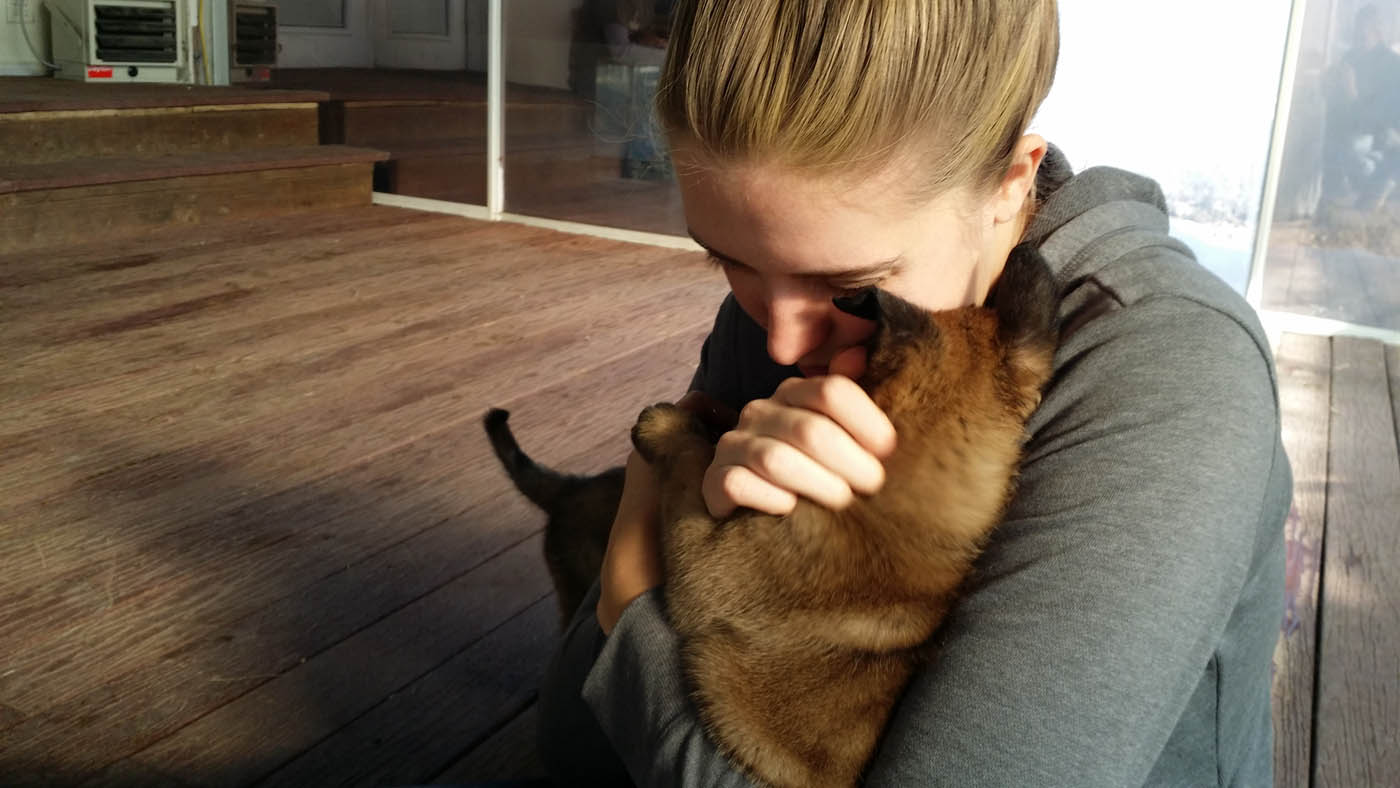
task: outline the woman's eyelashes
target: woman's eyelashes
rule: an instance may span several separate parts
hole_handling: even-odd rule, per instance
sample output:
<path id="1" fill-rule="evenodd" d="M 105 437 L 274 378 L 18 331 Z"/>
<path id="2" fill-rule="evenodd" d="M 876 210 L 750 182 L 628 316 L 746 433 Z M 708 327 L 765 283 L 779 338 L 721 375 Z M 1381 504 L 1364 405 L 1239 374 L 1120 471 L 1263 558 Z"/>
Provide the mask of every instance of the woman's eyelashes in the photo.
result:
<path id="1" fill-rule="evenodd" d="M 884 279 L 877 278 L 864 281 L 850 282 L 841 282 L 827 281 L 822 283 L 825 288 L 838 296 L 846 296 L 853 295 L 867 288 L 879 286 Z M 720 257 L 707 250 L 705 254 L 705 261 L 712 267 L 727 272 L 741 271 L 746 273 L 751 270 L 747 266 L 727 258 Z M 815 282 L 818 278 L 810 278 Z"/>

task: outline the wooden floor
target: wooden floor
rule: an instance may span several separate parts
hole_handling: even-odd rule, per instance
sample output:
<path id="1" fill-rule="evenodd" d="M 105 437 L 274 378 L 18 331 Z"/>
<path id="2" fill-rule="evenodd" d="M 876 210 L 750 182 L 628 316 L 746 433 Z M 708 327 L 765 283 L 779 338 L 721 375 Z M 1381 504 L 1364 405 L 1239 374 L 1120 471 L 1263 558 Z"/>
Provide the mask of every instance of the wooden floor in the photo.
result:
<path id="1" fill-rule="evenodd" d="M 1277 355 L 1285 445 L 1290 456 L 1294 478 L 1294 502 L 1286 527 L 1287 560 L 1286 615 L 1274 662 L 1275 784 L 1283 788 L 1314 786 L 1394 786 L 1400 770 L 1400 560 L 1400 347 L 1364 340 L 1284 335 Z"/>
<path id="2" fill-rule="evenodd" d="M 558 623 L 538 541 L 542 518 L 511 489 L 484 439 L 479 419 L 488 406 L 508 407 L 521 442 L 541 460 L 580 472 L 619 463 L 636 409 L 682 392 L 726 285 L 690 253 L 378 207 L 0 260 L 0 693 L 0 784 L 375 785 L 488 778 L 528 769 L 532 698 Z"/>
<path id="3" fill-rule="evenodd" d="M 523 444 L 543 462 L 584 473 L 619 462 L 637 406 L 681 392 L 725 286 L 697 255 L 444 216 L 379 207 L 210 228 L 0 259 L 0 736 L 0 783 L 7 785 L 374 785 L 469 781 L 539 773 L 532 747 L 535 684 L 555 637 L 555 611 L 539 550 L 541 517 L 512 490 L 485 442 L 479 419 L 487 406 L 506 406 Z M 1288 613 L 1275 662 L 1278 785 L 1382 785 L 1399 773 L 1400 677 L 1400 350 L 1369 342 L 1285 336 L 1278 353 L 1285 433 L 1297 485 L 1289 524 Z"/>
<path id="4" fill-rule="evenodd" d="M 1265 267 L 1262 306 L 1267 309 L 1343 321 L 1400 332 L 1400 250 L 1391 250 L 1391 239 L 1360 234 L 1346 242 L 1322 242 L 1307 223 L 1277 226 L 1272 235 Z M 1400 209 L 1393 220 L 1400 226 Z"/>

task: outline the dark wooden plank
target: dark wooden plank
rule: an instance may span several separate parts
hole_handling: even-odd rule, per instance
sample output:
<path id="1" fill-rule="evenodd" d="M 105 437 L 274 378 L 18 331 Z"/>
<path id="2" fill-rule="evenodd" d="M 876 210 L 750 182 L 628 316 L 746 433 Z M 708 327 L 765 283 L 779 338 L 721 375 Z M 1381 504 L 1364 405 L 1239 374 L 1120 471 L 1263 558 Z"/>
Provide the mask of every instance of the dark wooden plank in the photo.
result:
<path id="1" fill-rule="evenodd" d="M 1283 334 L 1277 358 L 1283 441 L 1292 466 L 1294 483 L 1292 507 L 1285 528 L 1286 560 L 1286 610 L 1281 637 L 1275 651 L 1272 693 L 1273 707 L 1275 784 L 1281 788 L 1306 788 L 1311 776 L 1312 712 L 1317 636 L 1317 595 L 1325 516 L 1331 372 L 1331 342 L 1325 337 Z"/>
<path id="2" fill-rule="evenodd" d="M 495 231 L 489 223 L 443 217 L 434 222 L 332 229 L 295 238 L 251 239 L 236 249 L 222 244 L 165 252 L 156 250 L 131 262 L 129 257 L 91 259 L 72 263 L 74 270 L 0 291 L 0 302 L 9 317 L 0 328 L 0 339 L 22 372 L 30 368 L 40 352 L 75 353 L 88 341 L 102 339 L 98 326 L 226 289 L 230 282 L 239 288 L 260 290 L 256 311 L 241 318 L 245 323 L 333 304 L 340 305 L 367 296 L 420 267 L 435 276 L 442 267 L 467 263 L 466 254 L 449 255 L 454 242 L 469 251 L 498 252 L 514 244 L 525 250 L 558 239 L 559 234 Z M 121 343 L 107 342 L 103 352 L 122 351 L 145 334 L 123 336 Z M 279 308 L 278 299 L 292 299 L 297 303 Z M 202 325 L 181 326 L 203 335 Z M 210 318 L 211 326 L 226 325 L 218 319 Z M 27 278 L 16 266 L 15 279 Z"/>
<path id="3" fill-rule="evenodd" d="M 487 96 L 486 76 L 483 72 L 471 71 L 354 68 L 279 68 L 272 75 L 271 87 L 281 89 L 326 91 L 334 100 L 351 101 L 475 101 L 485 103 Z M 538 104 L 565 104 L 588 105 L 586 101 L 566 90 L 507 82 L 504 96 L 509 105 Z"/>
<path id="4" fill-rule="evenodd" d="M 230 106 L 248 104 L 294 103 L 314 103 L 329 98 L 325 92 L 313 89 L 279 89 L 138 83 L 101 84 L 40 77 L 0 77 L 0 113 L 204 106 Z"/>
<path id="5" fill-rule="evenodd" d="M 615 178 L 548 190 L 511 187 L 515 177 L 530 178 L 531 173 L 507 174 L 507 210 L 516 213 L 672 235 L 686 235 L 686 223 L 680 194 L 674 183 Z"/>
<path id="6" fill-rule="evenodd" d="M 518 151 L 507 148 L 506 165 L 509 172 L 507 187 L 512 205 L 526 204 L 537 199 L 544 199 L 558 189 L 577 189 L 582 184 L 594 184 L 594 194 L 606 193 L 606 184 L 619 178 L 621 156 L 615 150 L 611 156 L 595 154 L 594 145 Z M 483 152 L 444 150 L 405 150 L 393 147 L 394 160 L 387 167 L 390 191 L 398 194 L 482 205 L 485 198 L 486 157 Z M 624 213 L 626 208 L 620 207 L 617 212 Z"/>
<path id="7" fill-rule="evenodd" d="M 453 219 L 444 215 L 371 204 L 365 207 L 221 222 L 196 228 L 173 227 L 143 237 L 100 241 L 87 240 L 47 250 L 41 262 L 30 254 L 0 254 L 0 299 L 9 299 L 61 280 L 95 279 L 85 289 L 101 288 L 114 275 L 144 276 L 147 268 L 206 254 L 218 257 L 237 257 L 239 253 L 262 244 L 292 243 L 328 233 L 353 237 L 356 232 L 393 232 L 395 228 Z M 56 306 L 50 296 L 44 303 Z M 68 292 L 66 284 L 60 291 Z"/>
<path id="8" fill-rule="evenodd" d="M 198 176 L 0 195 L 0 253 L 29 251 L 97 237 L 111 238 L 135 235 L 174 224 L 193 224 L 222 219 L 283 215 L 293 212 L 368 205 L 370 201 L 370 164 L 343 164 L 337 165 L 208 176 Z"/>
<path id="9" fill-rule="evenodd" d="M 532 699 L 556 634 L 554 600 L 547 596 L 484 639 L 409 686 L 270 776 L 262 785 L 272 787 L 335 784 L 351 786 L 403 785 L 418 782 L 442 771 L 465 746 L 485 737 Z"/>
<path id="10" fill-rule="evenodd" d="M 317 109 L 314 103 L 125 110 L 120 112 L 40 112 L 21 114 L 0 114 L 0 150 L 6 151 L 6 164 L 37 164 L 62 161 L 73 157 L 124 156 L 136 152 L 151 156 L 198 151 L 233 151 L 318 144 Z"/>
<path id="11" fill-rule="evenodd" d="M 49 754 L 50 760 L 100 764 L 145 746 L 272 676 L 457 574 L 465 558 L 498 548 L 522 527 L 537 528 L 543 519 L 510 488 L 486 445 L 477 412 L 441 436 L 333 475 L 308 488 L 257 501 L 208 523 L 180 541 L 146 543 L 144 571 L 176 569 L 182 573 L 45 642 L 28 645 L 7 661 L 11 673 L 0 678 L 0 693 L 45 711 L 4 735 L 9 748 Z M 516 403 L 495 400 L 514 409 L 517 434 L 539 460 L 571 471 L 593 472 L 621 461 L 632 408 L 620 409 L 612 399 L 586 397 L 588 392 L 606 391 L 624 400 L 668 398 L 682 388 L 689 371 L 683 366 L 640 354 Z M 151 712 L 114 727 L 92 708 L 148 708 Z M 695 338 L 669 352 L 693 353 Z M 98 577 L 94 594 L 104 596 L 107 577 Z M 211 683 L 210 676 L 245 678 Z"/>
<path id="12" fill-rule="evenodd" d="M 411 685 L 551 593 L 551 584 L 541 556 L 543 538 L 537 534 L 242 696 L 135 756 L 138 760 L 205 785 L 246 786 L 293 759 Z M 404 715 L 432 714 L 427 708 L 403 709 Z M 410 720 L 394 719 L 391 728 L 402 728 Z"/>
<path id="13" fill-rule="evenodd" d="M 33 191 L 167 179 L 180 177 L 213 175 L 385 161 L 389 155 L 382 151 L 339 145 L 313 145 L 306 146 L 267 148 L 249 150 L 184 152 L 163 155 L 79 157 L 40 164 L 0 164 L 0 193 Z"/>
<path id="14" fill-rule="evenodd" d="M 147 599 L 113 610 L 107 618 L 36 654 L 40 661 L 12 660 L 12 674 L 0 679 L 0 693 L 20 695 L 30 680 L 41 684 L 37 698 L 46 702 L 79 682 L 91 687 L 85 694 L 57 705 L 3 734 L 0 769 L 19 758 L 88 772 L 157 741 L 403 605 L 461 574 L 478 556 L 491 554 L 540 526 L 542 519 L 504 480 L 474 418 L 421 448 L 363 465 L 362 471 L 343 472 L 308 491 L 250 505 L 244 517 L 210 523 L 205 543 L 177 553 L 152 545 L 157 561 L 196 561 L 201 554 L 225 576 L 216 576 L 214 568 L 191 566 L 197 582 L 167 599 Z M 546 396 L 515 403 L 517 430 L 528 447 L 538 448 L 542 437 L 553 437 L 552 451 L 535 451 L 540 460 L 585 473 L 619 462 L 625 450 L 626 427 L 615 406 L 570 409 L 566 403 L 582 388 L 596 390 L 600 383 L 574 382 Z M 242 561 L 226 557 L 218 545 L 259 539 L 257 527 L 277 526 L 292 533 Z M 338 549 L 358 532 L 378 535 L 388 546 L 370 557 L 354 562 Z M 596 446 L 565 457 L 590 429 L 606 437 Z M 662 393 L 684 386 L 678 375 L 672 382 L 651 384 Z M 122 725 L 112 725 L 110 714 L 141 708 L 141 715 L 124 713 Z M 403 532 L 434 521 L 438 523 L 405 539 Z M 600 370 L 597 381 L 612 381 L 610 374 L 628 369 Z M 328 577 L 301 588 L 302 581 L 328 571 Z M 257 594 L 265 599 L 250 605 L 247 597 Z"/>
<path id="15" fill-rule="evenodd" d="M 0 387 L 0 417 L 46 415 L 51 452 L 0 459 L 0 482 L 23 499 L 11 479 L 60 484 L 17 508 L 0 495 L 0 563 L 26 569 L 0 576 L 0 641 L 6 644 L 0 668 L 0 774 L 30 773 L 76 779 L 119 762 L 100 782 L 173 785 L 205 782 L 199 771 L 248 774 L 264 740 L 253 741 L 236 768 L 214 762 L 235 757 L 180 743 L 219 736 L 214 720 L 235 720 L 227 742 L 238 742 L 239 697 L 270 699 L 263 718 L 295 719 L 306 710 L 288 700 L 297 694 L 263 685 L 328 687 L 342 683 L 314 666 L 323 654 L 459 577 L 463 571 L 539 526 L 541 518 L 509 486 L 486 445 L 478 420 L 485 406 L 506 405 L 522 442 L 542 461 L 576 471 L 599 470 L 620 460 L 637 404 L 675 396 L 688 379 L 724 284 L 684 255 L 590 239 L 569 245 L 548 231 L 522 228 L 497 244 L 453 244 L 450 232 L 414 243 L 414 232 L 441 227 L 437 216 L 388 246 L 406 260 L 435 245 L 431 255 L 481 259 L 456 271 L 450 263 L 417 280 L 410 264 L 385 273 L 361 257 L 338 279 L 336 254 L 318 260 L 285 218 L 262 249 L 292 249 L 294 272 L 261 274 L 252 260 L 237 262 L 236 239 L 210 233 L 207 246 L 177 232 L 156 241 L 157 259 L 131 241 L 117 241 L 107 252 L 60 250 L 41 262 L 12 254 L 0 279 L 0 348 L 67 380 L 55 388 L 32 389 L 20 408 Z M 254 276 L 268 297 L 251 308 L 211 307 L 97 336 L 83 326 L 122 324 L 217 292 L 200 287 Z M 524 681 L 489 717 L 449 722 L 477 732 L 424 760 L 437 772 L 517 715 L 534 686 Z M 351 246 L 371 246 L 398 231 L 391 221 L 369 231 L 321 219 L 317 228 Z M 306 724 L 328 735 L 366 707 L 371 691 Z M 62 466 L 96 445 L 113 453 L 65 479 Z M 369 308 L 355 309 L 360 286 L 371 292 Z M 412 655 L 419 641 L 400 638 L 396 649 Z M 45 407 L 66 396 L 66 414 Z M 396 299 L 406 323 L 393 323 Z"/>
<path id="16" fill-rule="evenodd" d="M 19 521 L 30 527 L 4 545 L 5 561 L 38 562 L 23 578 L 7 579 L 0 600 L 0 623 L 12 648 L 13 675 L 0 677 L 0 692 L 20 711 L 33 711 L 90 689 L 93 681 L 136 666 L 182 636 L 161 613 L 173 604 L 194 621 L 218 621 L 263 604 L 295 578 L 319 565 L 341 566 L 402 536 L 380 523 L 403 512 L 363 519 L 365 505 L 356 494 L 345 499 L 356 504 L 328 524 L 320 494 L 312 511 L 295 511 L 305 492 L 272 508 L 249 506 L 250 500 L 290 490 L 457 422 L 467 444 L 452 443 L 450 464 L 428 468 L 451 477 L 446 503 L 465 508 L 474 491 L 473 480 L 501 478 L 476 420 L 485 408 L 540 389 L 538 384 L 509 384 L 512 377 L 526 378 L 532 362 L 559 372 L 547 378 L 550 404 L 528 408 L 520 417 L 521 440 L 529 440 L 532 418 L 566 431 L 575 417 L 589 420 L 578 430 L 586 441 L 576 452 L 611 433 L 622 442 L 637 405 L 683 388 L 706 325 L 692 322 L 690 328 L 647 349 L 635 347 L 612 359 L 601 349 L 626 345 L 622 329 L 596 334 L 589 354 L 603 363 L 570 370 L 563 358 L 540 353 L 497 371 L 499 376 L 468 380 L 463 372 L 450 373 L 459 386 L 341 427 L 305 417 L 272 420 L 247 428 L 256 434 L 155 458 L 161 468 L 147 467 L 133 476 L 76 490 Z M 359 484 L 387 496 L 413 463 L 393 462 Z M 299 548 L 313 532 L 335 535 L 309 554 Z M 560 352 L 587 360 L 588 341 L 581 338 Z M 568 432 L 532 444 L 570 447 Z M 338 477 L 330 476 L 328 497 L 344 496 Z M 607 392 L 598 402 L 577 402 L 589 390 Z M 364 396 L 371 410 L 384 406 L 377 397 Z M 442 481 L 428 487 L 442 497 Z"/>
<path id="17" fill-rule="evenodd" d="M 164 455 L 211 443 L 288 414 L 289 402 L 296 403 L 299 423 L 323 413 L 326 392 L 349 391 L 406 363 L 427 367 L 447 361 L 465 369 L 475 354 L 499 351 L 492 339 L 514 328 L 522 338 L 551 330 L 561 322 L 589 315 L 591 300 L 568 295 L 569 277 L 560 275 L 526 299 L 510 301 L 511 280 L 501 280 L 464 300 L 465 306 L 403 326 L 390 321 L 381 331 L 364 336 L 349 334 L 320 352 L 280 340 L 277 345 L 249 349 L 249 353 L 263 352 L 263 364 L 235 365 L 231 375 L 202 375 L 172 386 L 173 392 L 114 409 L 108 384 L 94 385 L 98 395 L 70 402 L 73 406 L 91 408 L 90 415 L 75 413 L 60 427 L 49 426 L 52 403 L 45 403 L 38 414 L 21 411 L 13 420 L 26 431 L 14 434 L 0 453 L 0 463 L 13 471 L 0 482 L 0 512 L 15 517 L 33 501 L 55 497 L 114 466 L 148 462 L 154 446 Z M 612 308 L 642 312 L 667 310 L 667 303 L 646 303 L 660 297 L 688 300 L 692 319 L 697 319 L 717 301 L 722 285 L 699 271 L 656 267 L 643 274 L 606 271 L 587 277 L 604 285 L 649 283 L 649 287 L 629 294 Z M 385 403 L 422 389 L 422 377 L 387 382 L 377 388 Z M 126 388 L 165 382 L 168 376 L 149 374 L 142 366 L 123 383 Z M 58 446 L 71 452 L 62 466 L 44 460 Z M 433 303 L 441 303 L 450 286 L 429 294 Z M 619 313 L 608 320 L 616 331 L 627 316 Z M 133 446 L 129 430 L 142 430 L 143 440 Z M 438 376 L 443 387 L 453 383 Z M 348 413 L 328 414 L 343 419 Z"/>
<path id="18" fill-rule="evenodd" d="M 1319 786 L 1388 785 L 1400 771 L 1400 751 L 1393 734 L 1400 729 L 1400 605 L 1400 542 L 1397 538 L 1400 514 L 1400 467 L 1382 345 L 1373 341 L 1339 338 L 1333 343 L 1332 421 L 1327 500 L 1327 528 L 1322 579 L 1314 783 Z"/>
<path id="19" fill-rule="evenodd" d="M 536 743 L 538 705 L 532 703 L 527 708 L 441 773 L 432 777 L 431 783 L 441 785 L 541 778 L 547 775 L 539 756 Z"/>
<path id="20" fill-rule="evenodd" d="M 435 313 L 474 300 L 477 291 L 504 287 L 501 282 L 471 286 L 462 277 L 477 270 L 493 275 L 507 269 L 499 262 L 480 262 L 461 252 L 466 248 L 489 255 L 516 246 L 522 258 L 515 266 L 524 269 L 568 257 L 573 248 L 556 233 L 479 235 L 477 228 L 459 221 L 258 244 L 238 253 L 216 250 L 149 265 L 139 271 L 108 274 L 105 283 L 90 285 L 78 276 L 11 294 L 0 292 L 0 306 L 14 319 L 0 327 L 0 343 L 11 360 L 9 376 L 0 386 L 0 394 L 14 405 L 135 372 L 150 376 L 160 368 L 199 358 L 209 367 L 221 353 L 246 360 L 273 351 L 260 345 L 287 340 L 275 359 L 286 359 L 287 348 L 311 350 L 307 345 L 291 345 L 289 333 L 306 328 L 336 331 L 343 347 L 376 332 L 357 321 L 390 302 L 404 311 L 388 321 L 392 329 L 374 321 L 375 328 L 393 330 L 414 324 L 421 308 Z M 232 290 L 247 293 L 238 310 L 199 310 L 171 315 L 170 309 Z M 27 413 L 23 422 L 0 414 L 0 435 L 31 426 L 37 414 Z M 115 389 L 99 398 L 110 405 L 122 399 Z M 419 289 L 427 294 L 412 300 L 408 294 Z M 56 403 L 47 401 L 34 406 L 50 408 Z"/>

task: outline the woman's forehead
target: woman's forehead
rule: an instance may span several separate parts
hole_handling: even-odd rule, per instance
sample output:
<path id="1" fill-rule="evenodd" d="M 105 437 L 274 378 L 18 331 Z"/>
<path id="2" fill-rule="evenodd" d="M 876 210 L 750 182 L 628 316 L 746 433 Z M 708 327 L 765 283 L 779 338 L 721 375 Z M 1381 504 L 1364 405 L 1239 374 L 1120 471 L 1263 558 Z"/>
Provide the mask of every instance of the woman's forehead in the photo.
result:
<path id="1" fill-rule="evenodd" d="M 906 255 L 923 235 L 953 230 L 958 213 L 935 201 L 923 206 L 913 206 L 876 180 L 854 183 L 802 175 L 778 168 L 746 167 L 710 167 L 678 175 L 689 230 L 698 243 L 721 256 L 748 266 L 792 273 L 833 272 L 874 265 Z"/>

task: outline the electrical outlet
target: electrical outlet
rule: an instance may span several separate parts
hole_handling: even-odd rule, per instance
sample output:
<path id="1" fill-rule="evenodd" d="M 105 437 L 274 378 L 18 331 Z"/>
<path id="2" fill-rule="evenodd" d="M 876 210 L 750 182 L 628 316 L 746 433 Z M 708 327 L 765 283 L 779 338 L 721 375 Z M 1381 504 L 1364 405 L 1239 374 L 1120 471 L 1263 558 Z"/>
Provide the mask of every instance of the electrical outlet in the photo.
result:
<path id="1" fill-rule="evenodd" d="M 28 0 L 24 2 L 20 0 L 6 0 L 6 23 L 19 23 L 21 19 L 21 13 L 23 13 L 23 22 L 34 23 L 36 16 L 36 7 L 41 0 Z"/>

